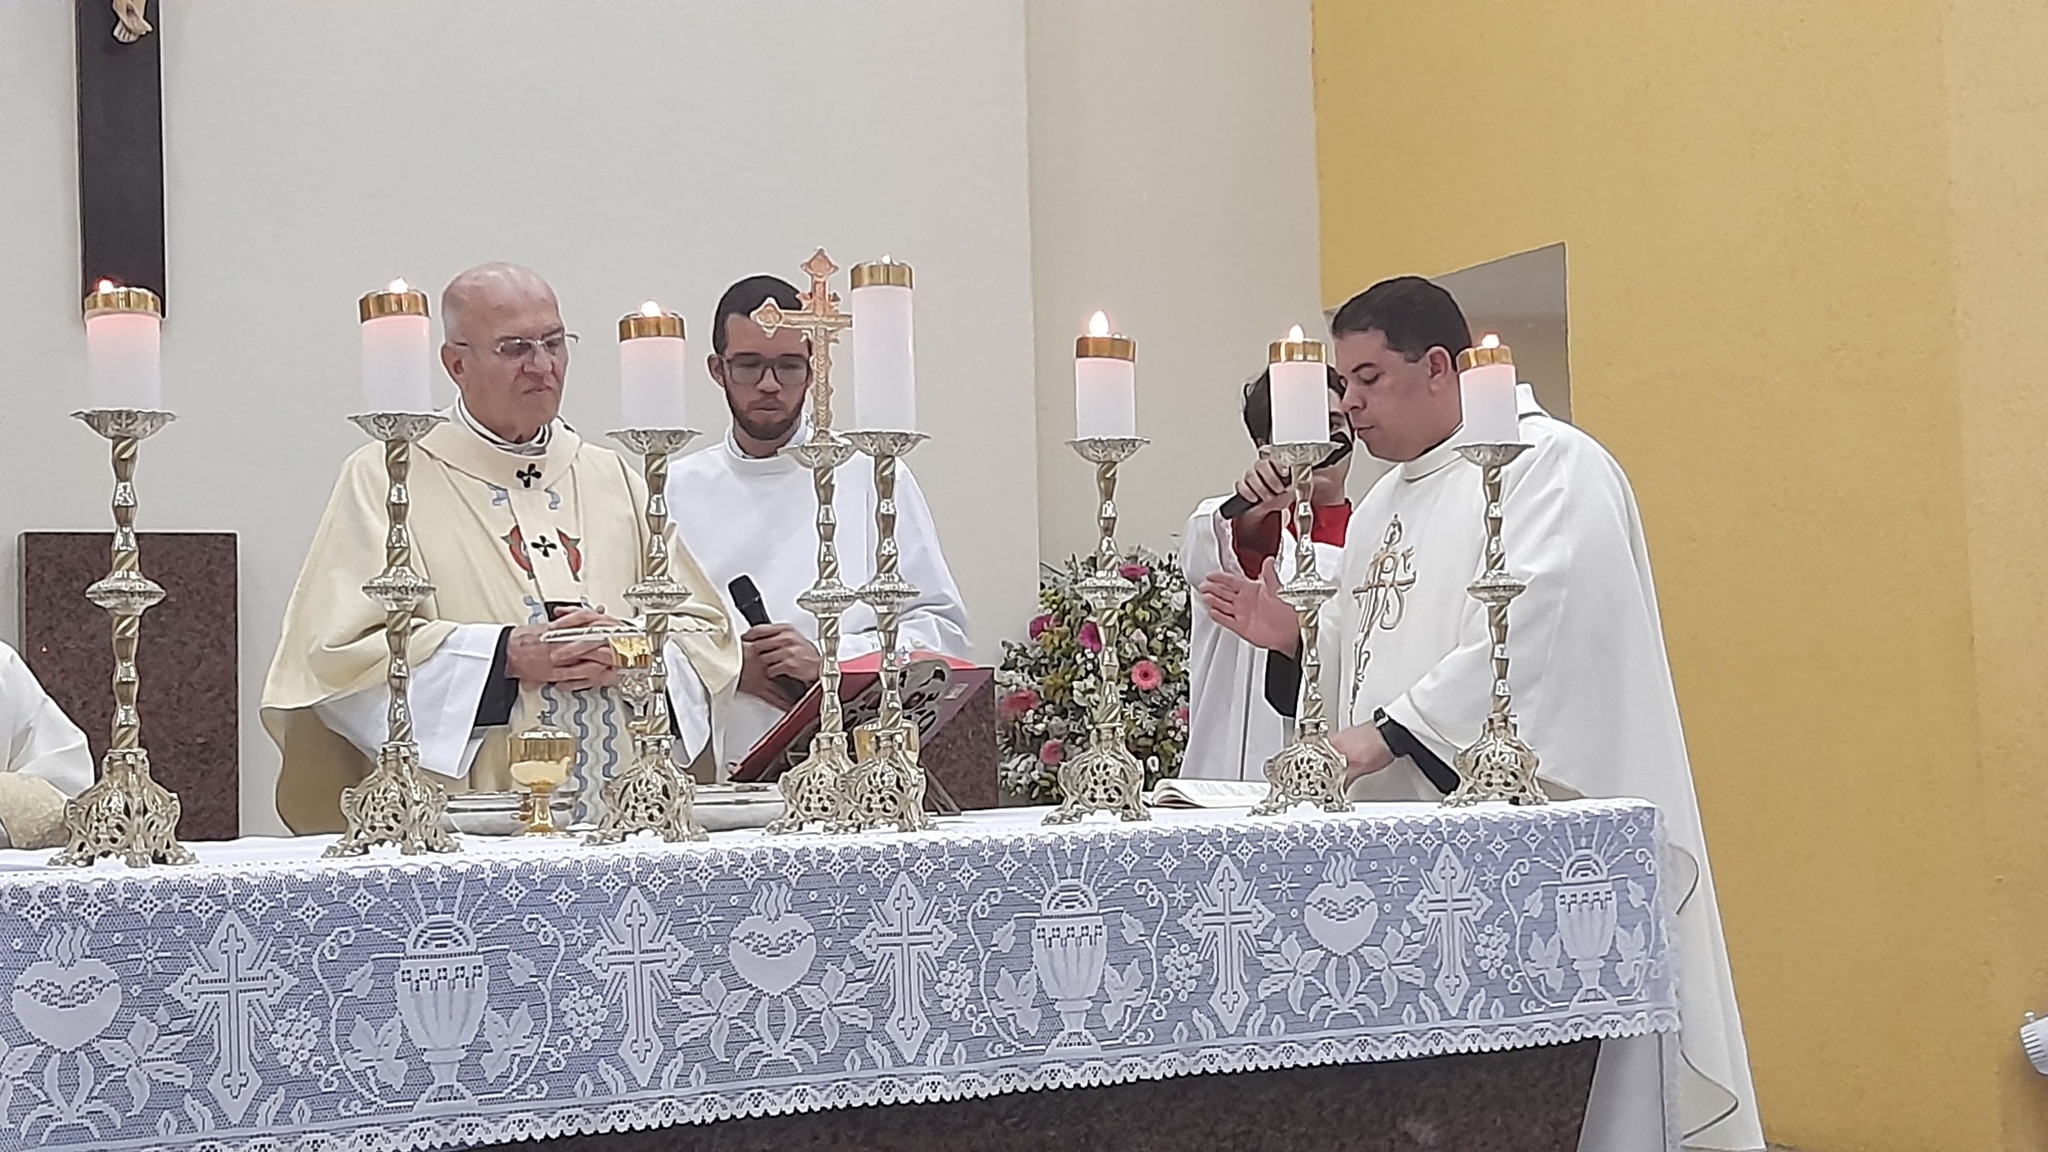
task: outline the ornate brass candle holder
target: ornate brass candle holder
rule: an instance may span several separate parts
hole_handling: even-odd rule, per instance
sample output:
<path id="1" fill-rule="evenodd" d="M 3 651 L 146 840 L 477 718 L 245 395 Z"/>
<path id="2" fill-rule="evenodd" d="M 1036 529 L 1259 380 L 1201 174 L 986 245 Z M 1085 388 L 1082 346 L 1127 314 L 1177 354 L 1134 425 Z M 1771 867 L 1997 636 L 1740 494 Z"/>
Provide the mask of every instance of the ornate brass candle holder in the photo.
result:
<path id="1" fill-rule="evenodd" d="M 601 787 L 602 816 L 585 841 L 592 845 L 615 844 L 638 832 L 652 832 L 671 842 L 707 838 L 694 813 L 695 782 L 687 770 L 672 763 L 674 738 L 667 691 L 667 642 L 672 632 L 701 633 L 715 630 L 718 625 L 675 615 L 692 595 L 669 575 L 669 519 L 665 495 L 670 458 L 699 434 L 694 429 L 626 429 L 610 435 L 642 460 L 648 500 L 645 516 L 650 535 L 642 579 L 626 590 L 625 597 L 643 613 L 646 656 L 643 670 L 634 644 L 613 639 L 622 692 L 634 714 L 634 763 Z"/>
<path id="2" fill-rule="evenodd" d="M 1310 495 L 1314 467 L 1335 449 L 1330 441 L 1275 443 L 1261 450 L 1264 456 L 1289 469 L 1295 496 L 1296 572 L 1280 590 L 1280 598 L 1297 611 L 1301 640 L 1301 677 L 1293 736 L 1289 743 L 1267 761 L 1263 769 L 1272 789 L 1266 799 L 1252 809 L 1253 816 L 1284 812 L 1301 803 L 1317 804 L 1326 812 L 1345 812 L 1353 808 L 1345 793 L 1345 758 L 1330 744 L 1320 685 L 1319 616 L 1321 605 L 1338 593 L 1336 585 L 1319 574 L 1312 536 L 1313 511 Z"/>
<path id="3" fill-rule="evenodd" d="M 924 809 L 926 780 L 919 762 L 918 729 L 904 715 L 900 687 L 902 663 L 897 647 L 900 608 L 917 594 L 917 589 L 900 575 L 896 527 L 895 485 L 898 460 L 927 438 L 919 432 L 886 430 L 849 431 L 845 436 L 858 450 L 874 459 L 877 535 L 873 576 L 859 591 L 860 599 L 875 609 L 881 649 L 882 698 L 878 716 L 855 731 L 856 764 L 846 778 L 843 822 L 852 831 L 892 827 L 904 831 L 927 830 L 935 825 Z"/>
<path id="4" fill-rule="evenodd" d="M 832 346 L 854 323 L 829 285 L 837 267 L 821 247 L 802 265 L 810 284 L 800 295 L 800 309 L 784 310 L 773 299 L 766 301 L 749 317 L 769 335 L 785 327 L 803 331 L 810 344 L 811 381 L 807 398 L 812 431 L 807 440 L 783 449 L 812 473 L 818 541 L 816 582 L 798 598 L 798 605 L 815 618 L 821 659 L 819 726 L 806 759 L 783 774 L 778 784 L 785 801 L 785 814 L 765 827 L 772 834 L 795 832 L 814 825 L 829 828 L 845 823 L 845 782 L 854 769 L 840 698 L 840 631 L 843 614 L 862 599 L 860 594 L 843 583 L 836 547 L 836 469 L 856 455 L 852 443 L 832 431 Z"/>
<path id="5" fill-rule="evenodd" d="M 515 781 L 527 790 L 521 814 L 526 823 L 524 835 L 551 836 L 567 834 L 554 825 L 552 817 L 553 793 L 566 781 L 576 756 L 576 738 L 571 733 L 546 725 L 515 734 L 510 741 L 510 774 Z"/>
<path id="6" fill-rule="evenodd" d="M 1126 821 L 1150 820 L 1150 812 L 1143 798 L 1144 769 L 1126 747 L 1122 705 L 1123 669 L 1117 655 L 1117 610 L 1137 593 L 1136 586 L 1119 573 L 1120 559 L 1114 537 L 1118 513 L 1114 501 L 1118 467 L 1149 442 L 1141 437 L 1085 437 L 1068 442 L 1081 456 L 1096 466 L 1100 538 L 1093 571 L 1079 582 L 1078 589 L 1091 608 L 1101 641 L 1097 654 L 1097 697 L 1090 707 L 1090 730 L 1087 748 L 1060 764 L 1059 774 L 1063 802 L 1043 819 L 1046 824 L 1074 823 L 1093 812 L 1109 812 Z"/>
<path id="7" fill-rule="evenodd" d="M 1522 443 L 1485 443 L 1459 445 L 1460 454 L 1480 467 L 1485 501 L 1486 569 L 1468 588 L 1468 593 L 1486 606 L 1492 649 L 1494 677 L 1491 708 L 1478 741 L 1458 753 L 1454 764 L 1461 784 L 1442 802 L 1447 806 L 1464 806 L 1501 799 L 1519 805 L 1545 805 L 1549 800 L 1538 785 L 1539 757 L 1519 736 L 1512 710 L 1508 649 L 1508 606 L 1527 586 L 1507 573 L 1502 538 L 1502 469 L 1530 447 Z"/>
<path id="8" fill-rule="evenodd" d="M 175 839 L 181 809 L 178 797 L 154 781 L 140 737 L 139 678 L 136 663 L 141 614 L 164 598 L 164 589 L 142 574 L 133 522 L 137 504 L 133 478 L 140 443 L 175 419 L 170 412 L 129 409 L 93 409 L 72 414 L 110 442 L 115 485 L 111 504 L 115 526 L 109 573 L 86 589 L 86 597 L 109 614 L 114 657 L 112 738 L 101 765 L 100 779 L 65 804 L 67 843 L 52 864 L 89 866 L 104 856 L 118 856 L 129 866 L 193 863 L 195 856 Z"/>
<path id="9" fill-rule="evenodd" d="M 346 823 L 344 834 L 324 852 L 329 857 L 362 855 L 377 845 L 394 845 L 404 854 L 459 851 L 459 844 L 442 825 L 447 793 L 421 767 L 409 707 L 409 642 L 415 609 L 434 591 L 431 583 L 411 568 L 412 550 L 408 525 L 409 499 L 407 488 L 412 444 L 446 419 L 437 413 L 367 413 L 350 418 L 368 435 L 384 444 L 388 486 L 387 509 L 386 568 L 363 586 L 364 594 L 386 608 L 388 737 L 379 750 L 373 770 L 359 783 L 343 790 L 340 804 Z"/>
<path id="10" fill-rule="evenodd" d="M 816 583 L 798 597 L 798 605 L 815 617 L 821 658 L 819 727 L 806 758 L 781 776 L 779 786 L 785 802 L 785 814 L 766 826 L 770 834 L 799 831 L 813 824 L 830 828 L 845 822 L 845 780 L 853 770 L 840 695 L 841 669 L 839 657 L 841 618 L 862 597 L 843 583 L 836 548 L 836 469 L 855 455 L 853 444 L 821 428 L 807 442 L 785 450 L 812 472 L 817 507 L 816 528 L 819 542 Z"/>

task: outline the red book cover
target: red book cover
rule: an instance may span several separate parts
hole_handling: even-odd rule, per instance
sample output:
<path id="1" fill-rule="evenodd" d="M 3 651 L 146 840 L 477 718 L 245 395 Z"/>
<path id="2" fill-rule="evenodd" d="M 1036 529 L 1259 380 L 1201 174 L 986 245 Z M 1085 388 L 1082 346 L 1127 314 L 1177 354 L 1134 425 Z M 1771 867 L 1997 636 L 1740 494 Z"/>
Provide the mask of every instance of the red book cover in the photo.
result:
<path id="1" fill-rule="evenodd" d="M 930 652 L 917 652 L 906 661 L 900 687 L 905 713 L 918 727 L 921 742 L 928 742 L 932 734 L 948 722 L 967 698 L 994 675 L 994 669 Z M 740 782 L 770 782 L 807 756 L 817 729 L 822 692 L 815 684 L 731 771 L 730 779 Z M 847 732 L 875 718 L 880 709 L 880 652 L 843 661 L 839 693 Z"/>

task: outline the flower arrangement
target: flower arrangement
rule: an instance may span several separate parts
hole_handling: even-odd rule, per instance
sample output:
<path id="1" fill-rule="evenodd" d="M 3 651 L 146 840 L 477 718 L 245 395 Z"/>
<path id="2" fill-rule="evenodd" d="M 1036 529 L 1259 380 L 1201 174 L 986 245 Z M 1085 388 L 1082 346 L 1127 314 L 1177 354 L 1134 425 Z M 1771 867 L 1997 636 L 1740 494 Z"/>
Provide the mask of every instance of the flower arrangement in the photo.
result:
<path id="1" fill-rule="evenodd" d="M 1103 634 L 1075 585 L 1092 570 L 1093 557 L 1074 557 L 1060 567 L 1044 566 L 1040 577 L 1040 614 L 1030 622 L 1027 641 L 1004 641 L 1004 656 L 997 676 L 1001 775 L 1004 791 L 1038 802 L 1059 802 L 1058 769 L 1067 757 L 1087 747 L 1089 709 L 1098 692 L 1098 658 Z M 1128 550 L 1118 573 L 1138 586 L 1136 595 L 1116 612 L 1118 687 L 1121 695 L 1127 748 L 1145 768 L 1147 789 L 1178 770 L 1187 738 L 1188 688 L 1186 667 L 1190 616 L 1189 589 L 1176 564 L 1145 548 Z"/>

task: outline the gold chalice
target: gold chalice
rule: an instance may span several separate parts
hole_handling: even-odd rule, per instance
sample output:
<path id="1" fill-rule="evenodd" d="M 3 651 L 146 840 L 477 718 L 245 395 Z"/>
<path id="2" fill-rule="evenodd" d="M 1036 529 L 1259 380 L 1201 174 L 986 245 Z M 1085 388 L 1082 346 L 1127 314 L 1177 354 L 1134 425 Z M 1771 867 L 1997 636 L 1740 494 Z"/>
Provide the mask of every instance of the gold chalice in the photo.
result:
<path id="1" fill-rule="evenodd" d="M 510 774 L 516 782 L 527 790 L 521 809 L 526 835 L 551 836 L 567 834 L 552 821 L 553 792 L 567 780 L 576 755 L 576 738 L 566 731 L 543 725 L 514 735 L 510 742 Z"/>

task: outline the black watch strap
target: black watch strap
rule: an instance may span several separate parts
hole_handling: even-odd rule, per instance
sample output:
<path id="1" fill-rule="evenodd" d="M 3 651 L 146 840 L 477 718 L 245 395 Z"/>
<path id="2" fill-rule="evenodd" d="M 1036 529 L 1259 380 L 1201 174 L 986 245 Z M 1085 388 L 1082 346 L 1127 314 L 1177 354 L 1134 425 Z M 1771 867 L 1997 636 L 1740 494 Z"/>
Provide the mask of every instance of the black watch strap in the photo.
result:
<path id="1" fill-rule="evenodd" d="M 1388 716 L 1384 709 L 1375 710 L 1373 722 L 1389 750 L 1397 757 L 1407 757 L 1441 793 L 1448 795 L 1457 788 L 1460 781 L 1456 771 L 1426 746 L 1407 728 Z"/>

